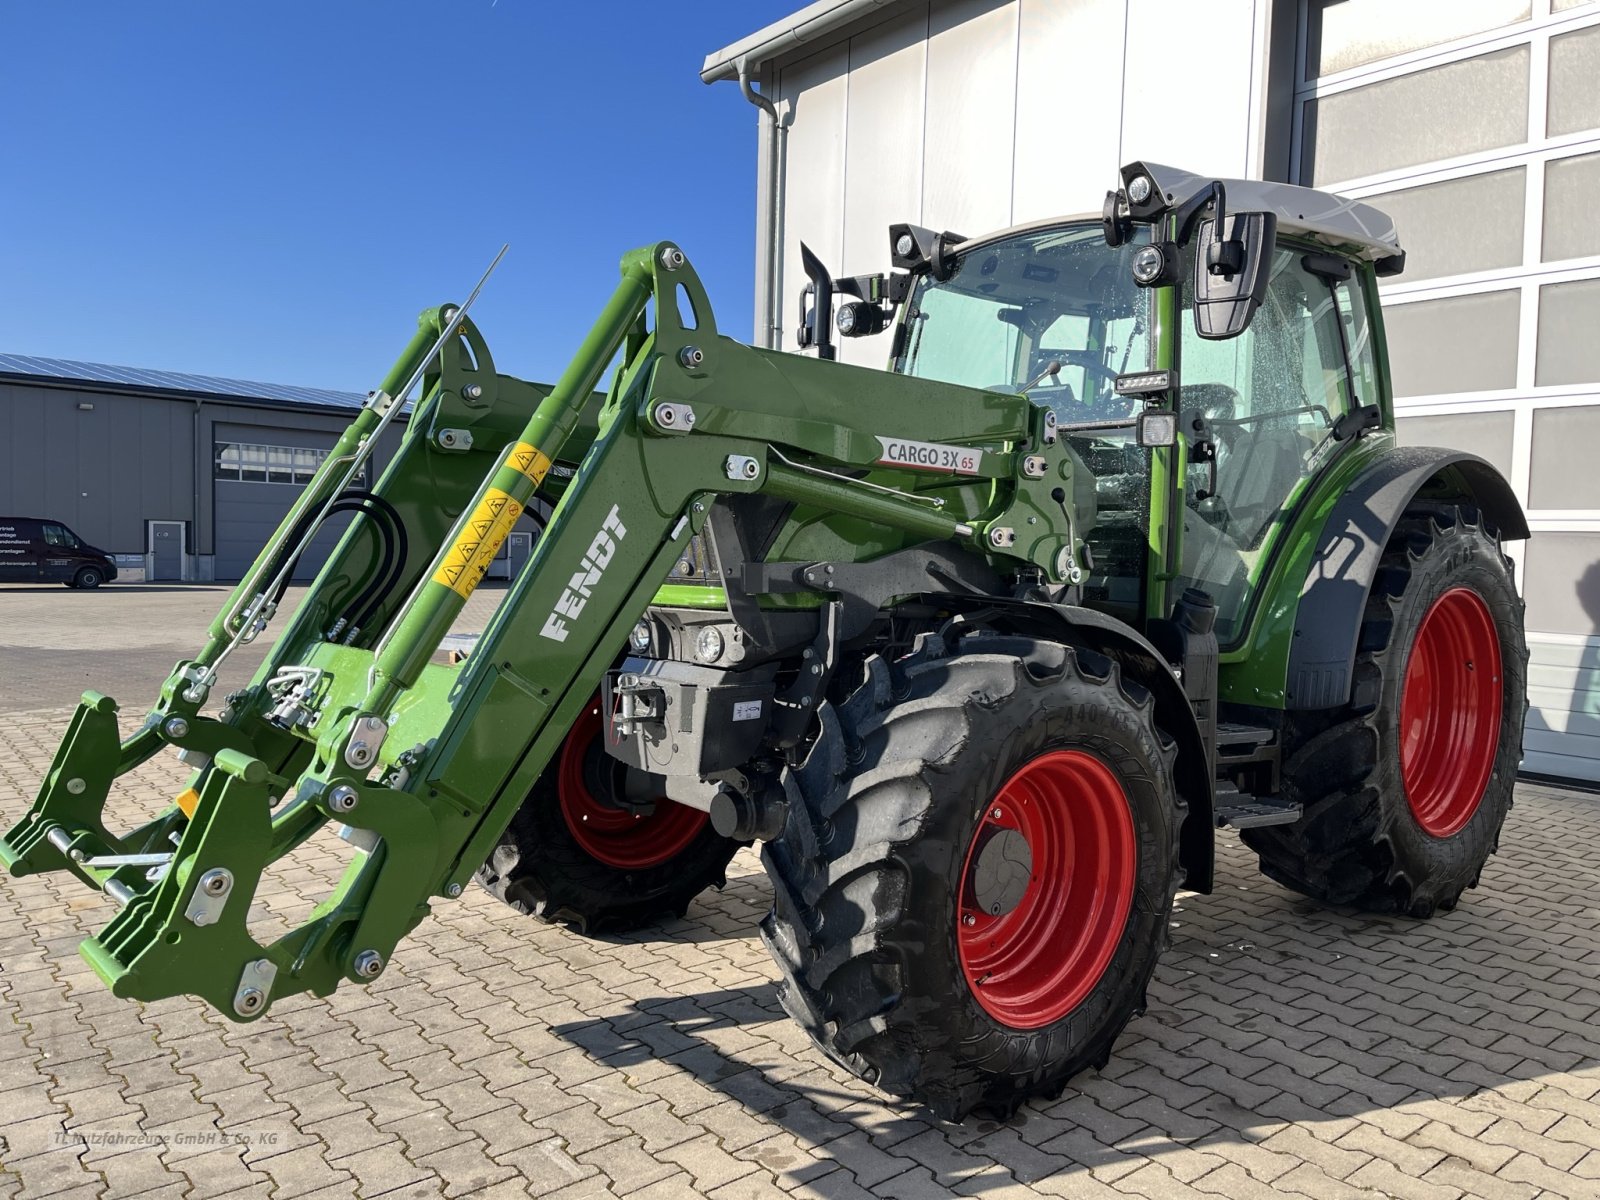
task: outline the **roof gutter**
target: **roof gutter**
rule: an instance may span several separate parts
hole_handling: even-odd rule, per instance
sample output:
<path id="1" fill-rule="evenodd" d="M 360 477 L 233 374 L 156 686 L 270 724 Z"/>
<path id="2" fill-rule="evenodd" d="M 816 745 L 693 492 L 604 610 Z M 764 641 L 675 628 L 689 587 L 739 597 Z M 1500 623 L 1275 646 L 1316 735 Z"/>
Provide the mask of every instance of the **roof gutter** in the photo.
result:
<path id="1" fill-rule="evenodd" d="M 739 78 L 742 63 L 746 71 L 753 70 L 776 58 L 807 44 L 827 37 L 858 18 L 896 6 L 904 0 L 818 0 L 792 15 L 706 56 L 700 76 L 706 84 Z"/>

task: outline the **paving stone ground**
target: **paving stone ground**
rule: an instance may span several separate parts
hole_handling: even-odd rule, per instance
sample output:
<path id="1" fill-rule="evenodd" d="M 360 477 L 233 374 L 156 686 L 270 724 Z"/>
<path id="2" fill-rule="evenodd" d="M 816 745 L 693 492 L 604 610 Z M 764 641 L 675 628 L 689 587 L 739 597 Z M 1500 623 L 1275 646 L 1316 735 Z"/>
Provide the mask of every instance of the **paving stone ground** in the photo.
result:
<path id="1" fill-rule="evenodd" d="M 1215 894 L 1182 897 L 1146 1015 L 1130 1024 L 1105 1071 L 1084 1075 L 1057 1102 L 1028 1105 L 1011 1122 L 942 1123 L 886 1099 L 831 1065 L 778 1009 L 770 963 L 753 930 L 770 897 L 755 856 L 736 858 L 726 890 L 705 894 L 684 920 L 621 939 L 588 940 L 518 915 L 477 889 L 437 907 L 371 987 L 281 1002 L 258 1024 L 237 1026 L 192 1000 L 139 1004 L 112 998 L 75 951 L 111 914 L 106 901 L 53 875 L 0 881 L 0 1199 L 49 1197 L 564 1197 L 1025 1197 L 1415 1197 L 1432 1200 L 1600 1196 L 1600 797 L 1523 784 L 1497 856 L 1458 910 L 1427 923 L 1325 910 L 1266 881 L 1235 838 L 1223 836 Z M 58 710 L 11 713 L 0 727 L 0 816 L 9 824 L 26 806 L 68 715 Z M 315 840 L 262 885 L 254 915 L 264 933 L 302 916 L 338 879 L 343 842 Z M 129 813 L 160 804 L 182 785 L 183 768 L 168 756 L 144 767 L 125 790 Z"/>

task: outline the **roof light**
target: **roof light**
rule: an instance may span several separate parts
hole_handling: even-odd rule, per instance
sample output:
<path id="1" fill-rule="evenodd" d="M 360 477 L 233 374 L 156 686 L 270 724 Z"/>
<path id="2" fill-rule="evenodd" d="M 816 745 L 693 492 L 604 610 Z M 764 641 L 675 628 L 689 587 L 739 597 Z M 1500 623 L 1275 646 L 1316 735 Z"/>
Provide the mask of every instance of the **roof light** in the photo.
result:
<path id="1" fill-rule="evenodd" d="M 1134 177 L 1128 184 L 1128 195 L 1131 201 L 1137 204 L 1143 204 L 1149 199 L 1152 193 L 1152 182 L 1148 176 L 1142 174 Z"/>

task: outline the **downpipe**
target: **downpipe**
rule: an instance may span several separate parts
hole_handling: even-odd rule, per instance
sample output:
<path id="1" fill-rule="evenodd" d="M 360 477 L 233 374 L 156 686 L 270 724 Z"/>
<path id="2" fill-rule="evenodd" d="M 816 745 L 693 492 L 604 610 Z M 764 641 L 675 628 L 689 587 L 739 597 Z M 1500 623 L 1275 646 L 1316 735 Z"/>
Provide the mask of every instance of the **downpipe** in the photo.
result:
<path id="1" fill-rule="evenodd" d="M 759 215 L 758 240 L 763 243 L 761 252 L 765 255 L 765 296 L 761 298 L 761 344 L 766 349 L 781 350 L 781 305 L 782 243 L 780 227 L 782 173 L 786 156 L 786 127 L 773 100 L 755 89 L 748 58 L 741 58 L 738 64 L 738 82 L 744 98 L 767 115 L 764 131 L 766 144 L 766 205 Z"/>

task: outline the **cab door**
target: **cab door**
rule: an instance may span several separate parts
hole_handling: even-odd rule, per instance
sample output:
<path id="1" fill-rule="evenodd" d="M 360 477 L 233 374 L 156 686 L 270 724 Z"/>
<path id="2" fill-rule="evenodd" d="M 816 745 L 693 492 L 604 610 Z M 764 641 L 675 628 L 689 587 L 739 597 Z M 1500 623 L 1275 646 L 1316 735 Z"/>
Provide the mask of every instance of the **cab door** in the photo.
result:
<path id="1" fill-rule="evenodd" d="M 1265 296 L 1248 330 L 1226 341 L 1201 340 L 1186 319 L 1181 350 L 1180 428 L 1208 446 L 1210 461 L 1191 461 L 1188 472 L 1180 585 L 1205 589 L 1217 603 L 1217 635 L 1224 648 L 1243 637 L 1254 590 L 1304 484 L 1351 442 L 1334 436 L 1335 425 L 1357 405 L 1378 402 L 1371 380 L 1370 336 L 1359 278 L 1329 273 L 1330 257 L 1309 247 L 1280 243 L 1275 249 Z"/>
<path id="2" fill-rule="evenodd" d="M 40 579 L 44 582 L 66 582 L 71 580 L 80 564 L 79 545 L 77 537 L 62 525 L 47 521 L 40 524 L 41 537 L 39 561 L 41 565 Z"/>

